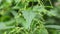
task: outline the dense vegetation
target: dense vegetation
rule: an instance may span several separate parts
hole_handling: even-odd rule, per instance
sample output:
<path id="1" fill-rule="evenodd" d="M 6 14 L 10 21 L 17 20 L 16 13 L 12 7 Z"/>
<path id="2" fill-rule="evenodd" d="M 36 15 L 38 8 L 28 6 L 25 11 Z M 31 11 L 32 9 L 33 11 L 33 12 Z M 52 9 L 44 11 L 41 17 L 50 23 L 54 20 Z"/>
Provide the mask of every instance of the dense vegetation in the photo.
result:
<path id="1" fill-rule="evenodd" d="M 0 0 L 0 34 L 60 34 L 60 0 Z"/>

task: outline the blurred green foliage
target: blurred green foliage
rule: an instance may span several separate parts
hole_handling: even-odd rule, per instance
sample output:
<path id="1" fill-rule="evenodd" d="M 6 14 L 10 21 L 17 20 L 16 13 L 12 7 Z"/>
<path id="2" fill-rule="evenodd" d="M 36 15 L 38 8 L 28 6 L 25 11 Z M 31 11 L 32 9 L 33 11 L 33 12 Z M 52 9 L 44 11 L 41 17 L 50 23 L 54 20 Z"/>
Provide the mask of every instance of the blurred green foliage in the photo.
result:
<path id="1" fill-rule="evenodd" d="M 60 0 L 0 0 L 0 34 L 60 34 Z"/>

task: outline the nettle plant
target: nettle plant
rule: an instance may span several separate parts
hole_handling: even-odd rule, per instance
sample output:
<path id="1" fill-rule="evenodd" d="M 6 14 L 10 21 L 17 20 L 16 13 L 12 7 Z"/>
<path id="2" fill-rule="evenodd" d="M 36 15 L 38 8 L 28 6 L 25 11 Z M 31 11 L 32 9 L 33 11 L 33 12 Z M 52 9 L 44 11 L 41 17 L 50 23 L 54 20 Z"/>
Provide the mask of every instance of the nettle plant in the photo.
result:
<path id="1" fill-rule="evenodd" d="M 46 1 L 42 0 L 0 0 L 0 34 L 49 34 L 48 30 L 46 29 L 48 28 L 52 28 L 59 29 L 60 26 L 52 25 L 45 25 L 46 23 L 44 17 L 46 15 L 47 15 L 51 16 L 52 15 L 52 16 L 56 16 L 53 14 L 54 15 L 50 14 L 52 13 L 50 12 L 46 9 L 45 10 L 46 7 L 53 8 L 53 7 L 50 0 L 44 0 Z M 47 2 L 49 2 L 51 6 L 45 6 L 44 3 L 45 2 L 49 1 Z M 43 1 L 44 1 L 44 2 L 43 3 Z"/>

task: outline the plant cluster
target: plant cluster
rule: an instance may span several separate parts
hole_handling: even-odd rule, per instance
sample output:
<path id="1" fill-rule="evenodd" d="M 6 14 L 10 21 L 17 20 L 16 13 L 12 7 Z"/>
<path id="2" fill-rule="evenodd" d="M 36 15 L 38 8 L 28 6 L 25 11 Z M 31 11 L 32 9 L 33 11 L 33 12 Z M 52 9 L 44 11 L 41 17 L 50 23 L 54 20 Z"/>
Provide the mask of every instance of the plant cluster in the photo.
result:
<path id="1" fill-rule="evenodd" d="M 60 20 L 60 0 L 0 0 L 0 34 L 60 34 L 60 22 L 59 24 Z"/>

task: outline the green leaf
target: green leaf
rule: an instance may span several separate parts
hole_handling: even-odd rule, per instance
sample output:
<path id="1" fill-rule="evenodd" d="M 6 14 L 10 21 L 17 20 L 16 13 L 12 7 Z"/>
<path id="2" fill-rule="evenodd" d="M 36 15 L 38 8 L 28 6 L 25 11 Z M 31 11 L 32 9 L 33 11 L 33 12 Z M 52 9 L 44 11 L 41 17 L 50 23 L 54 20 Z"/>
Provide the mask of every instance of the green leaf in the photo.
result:
<path id="1" fill-rule="evenodd" d="M 37 6 L 39 5 L 33 7 L 33 11 L 40 12 L 41 13 L 42 11 L 45 15 L 47 12 L 47 10 L 43 7 L 45 6 L 40 5 L 42 6 Z"/>
<path id="2" fill-rule="evenodd" d="M 0 23 L 0 30 L 11 29 L 9 28 L 14 28 L 16 26 L 6 26 L 6 24 L 4 23 Z"/>
<path id="3" fill-rule="evenodd" d="M 11 12 L 14 16 L 14 18 L 18 18 L 18 13 L 15 11 L 11 11 Z"/>
<path id="4" fill-rule="evenodd" d="M 49 16 L 57 16 L 57 10 L 49 10 L 51 11 L 46 14 Z"/>
<path id="5" fill-rule="evenodd" d="M 58 25 L 47 25 L 44 27 L 49 28 L 56 29 L 60 29 L 60 26 Z"/>
<path id="6" fill-rule="evenodd" d="M 32 11 L 22 11 L 24 18 L 26 19 L 25 28 L 30 28 L 31 23 L 34 18 L 36 14 Z"/>

